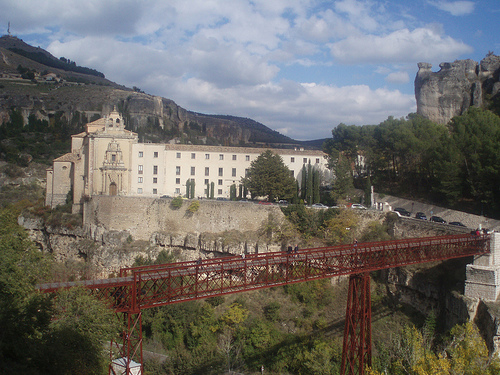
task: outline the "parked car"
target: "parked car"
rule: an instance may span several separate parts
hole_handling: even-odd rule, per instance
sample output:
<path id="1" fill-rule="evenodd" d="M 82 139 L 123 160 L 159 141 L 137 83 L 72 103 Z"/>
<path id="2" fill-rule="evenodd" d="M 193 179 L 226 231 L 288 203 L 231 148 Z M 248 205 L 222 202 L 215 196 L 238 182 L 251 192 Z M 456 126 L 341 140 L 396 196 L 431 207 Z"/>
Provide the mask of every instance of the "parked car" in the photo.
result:
<path id="1" fill-rule="evenodd" d="M 450 226 L 451 225 L 462 227 L 466 227 L 463 223 L 456 221 L 452 222 L 449 222 Z"/>
<path id="2" fill-rule="evenodd" d="M 415 218 L 423 220 L 427 220 L 427 219 L 426 215 L 422 212 L 417 212 L 415 216 Z"/>
<path id="3" fill-rule="evenodd" d="M 434 222 L 446 224 L 446 221 L 442 218 L 438 216 L 431 216 L 429 220 L 429 221 Z"/>
<path id="4" fill-rule="evenodd" d="M 258 204 L 265 205 L 271 205 L 274 203 L 267 201 L 259 201 Z"/>
<path id="5" fill-rule="evenodd" d="M 286 200 L 279 200 L 279 202 L 277 203 L 284 205 L 288 205 L 288 201 Z"/>
<path id="6" fill-rule="evenodd" d="M 411 215 L 411 213 L 404 208 L 403 208 L 397 207 L 399 208 L 395 208 L 393 211 L 398 213 L 401 215 L 399 216 L 403 216 L 410 217 Z"/>
<path id="7" fill-rule="evenodd" d="M 366 210 L 367 208 L 361 204 L 353 204 L 352 203 L 351 208 L 356 209 L 361 209 Z"/>
<path id="8" fill-rule="evenodd" d="M 328 209 L 329 207 L 321 203 L 316 203 L 311 206 L 312 208 L 321 209 Z"/>

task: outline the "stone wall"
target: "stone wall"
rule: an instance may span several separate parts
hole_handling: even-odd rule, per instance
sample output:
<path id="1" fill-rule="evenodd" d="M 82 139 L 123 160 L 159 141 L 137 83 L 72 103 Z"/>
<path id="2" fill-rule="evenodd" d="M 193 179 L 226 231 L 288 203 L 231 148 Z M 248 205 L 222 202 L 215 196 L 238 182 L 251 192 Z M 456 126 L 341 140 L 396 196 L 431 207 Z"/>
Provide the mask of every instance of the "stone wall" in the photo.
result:
<path id="1" fill-rule="evenodd" d="M 182 207 L 176 210 L 171 206 L 172 198 L 143 198 L 112 196 L 95 196 L 84 206 L 84 228 L 91 232 L 93 239 L 108 231 L 128 231 L 134 240 L 151 240 L 156 233 L 165 233 L 183 235 L 190 233 L 197 235 L 204 233 L 218 233 L 236 230 L 242 232 L 253 232 L 258 230 L 261 225 L 271 214 L 275 216 L 277 220 L 283 220 L 284 216 L 278 206 L 272 205 L 261 205 L 244 202 L 201 200 L 199 209 L 194 214 L 187 210 L 192 201 L 184 200 Z"/>

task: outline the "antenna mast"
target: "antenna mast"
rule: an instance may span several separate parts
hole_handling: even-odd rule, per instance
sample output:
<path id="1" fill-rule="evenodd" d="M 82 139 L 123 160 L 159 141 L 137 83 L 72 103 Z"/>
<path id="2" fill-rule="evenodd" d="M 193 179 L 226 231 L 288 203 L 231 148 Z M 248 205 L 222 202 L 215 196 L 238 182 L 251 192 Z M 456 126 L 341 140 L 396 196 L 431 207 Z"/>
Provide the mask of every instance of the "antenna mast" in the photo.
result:
<path id="1" fill-rule="evenodd" d="M 10 36 L 11 35 L 10 30 L 10 20 L 8 23 L 8 35 Z"/>

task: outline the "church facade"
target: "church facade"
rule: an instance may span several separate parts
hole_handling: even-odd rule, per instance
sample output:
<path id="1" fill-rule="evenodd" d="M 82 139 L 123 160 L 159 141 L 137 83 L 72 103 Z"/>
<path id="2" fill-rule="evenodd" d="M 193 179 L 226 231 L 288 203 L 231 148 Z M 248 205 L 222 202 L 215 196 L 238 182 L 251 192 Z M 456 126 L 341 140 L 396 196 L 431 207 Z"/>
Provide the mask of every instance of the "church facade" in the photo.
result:
<path id="1" fill-rule="evenodd" d="M 137 134 L 127 130 L 120 114 L 114 110 L 108 116 L 87 124 L 84 132 L 72 136 L 71 152 L 54 160 L 51 168 L 47 169 L 46 205 L 53 207 L 65 203 L 71 193 L 73 204 L 73 212 L 80 212 L 84 201 L 95 195 L 138 196 L 156 198 L 171 196 L 185 195 L 187 181 L 194 181 L 194 197 L 207 197 L 207 186 L 214 185 L 214 198 L 229 198 L 231 185 L 238 185 L 255 159 L 267 149 L 259 148 L 172 144 L 139 143 Z M 319 170 L 324 179 L 330 179 L 330 174 L 327 165 L 326 154 L 320 151 L 297 149 L 271 149 L 282 157 L 284 163 L 300 183 L 303 166 L 310 164 Z"/>

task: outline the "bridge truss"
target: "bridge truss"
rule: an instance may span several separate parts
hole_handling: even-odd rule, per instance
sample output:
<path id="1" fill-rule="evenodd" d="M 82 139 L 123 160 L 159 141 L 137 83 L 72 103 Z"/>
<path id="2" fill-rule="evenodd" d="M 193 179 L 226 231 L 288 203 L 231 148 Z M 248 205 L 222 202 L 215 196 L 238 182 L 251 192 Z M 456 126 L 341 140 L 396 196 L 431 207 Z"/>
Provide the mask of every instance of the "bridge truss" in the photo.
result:
<path id="1" fill-rule="evenodd" d="M 124 374 L 131 374 L 131 363 L 134 358 L 140 363 L 142 375 L 142 335 L 141 312 L 144 309 L 187 301 L 283 285 L 350 274 L 348 302 L 345 325 L 341 375 L 364 374 L 366 364 L 371 366 L 371 313 L 369 272 L 384 269 L 422 263 L 484 254 L 489 252 L 489 235 L 474 236 L 467 234 L 353 244 L 300 250 L 296 253 L 281 252 L 257 254 L 248 254 L 244 257 L 235 256 L 192 262 L 184 262 L 122 269 L 118 278 L 74 282 L 50 283 L 40 285 L 39 289 L 47 293 L 78 285 L 86 287 L 99 299 L 107 300 L 115 311 L 123 314 L 123 330 L 120 342 L 112 343 L 124 361 Z M 110 366 L 110 374 L 116 373 Z"/>

